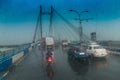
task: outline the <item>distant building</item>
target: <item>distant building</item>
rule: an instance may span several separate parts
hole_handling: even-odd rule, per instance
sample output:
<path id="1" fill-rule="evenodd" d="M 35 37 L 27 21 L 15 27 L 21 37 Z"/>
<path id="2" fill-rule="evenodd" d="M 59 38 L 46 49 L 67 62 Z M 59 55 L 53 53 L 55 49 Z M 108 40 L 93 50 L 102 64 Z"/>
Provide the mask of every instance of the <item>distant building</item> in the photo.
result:
<path id="1" fill-rule="evenodd" d="M 91 40 L 93 41 L 97 41 L 96 36 L 96 32 L 93 32 L 89 35 L 91 35 Z"/>

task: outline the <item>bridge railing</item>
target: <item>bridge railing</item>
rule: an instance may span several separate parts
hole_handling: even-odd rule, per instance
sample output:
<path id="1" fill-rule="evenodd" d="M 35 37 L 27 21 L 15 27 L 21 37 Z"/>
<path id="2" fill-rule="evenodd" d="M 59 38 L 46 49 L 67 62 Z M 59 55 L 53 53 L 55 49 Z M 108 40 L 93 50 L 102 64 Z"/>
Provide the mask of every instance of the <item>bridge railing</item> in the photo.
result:
<path id="1" fill-rule="evenodd" d="M 20 59 L 22 59 L 20 58 L 24 56 L 24 55 L 32 50 L 32 47 L 30 46 L 26 48 L 24 48 L 24 49 L 13 52 L 9 53 L 10 54 L 0 56 L 0 72 L 4 71 L 5 70 L 10 66 L 15 63 Z"/>
<path id="2" fill-rule="evenodd" d="M 110 54 L 116 55 L 120 55 L 120 48 L 119 47 L 107 46 L 102 46 L 105 48 L 109 51 Z"/>

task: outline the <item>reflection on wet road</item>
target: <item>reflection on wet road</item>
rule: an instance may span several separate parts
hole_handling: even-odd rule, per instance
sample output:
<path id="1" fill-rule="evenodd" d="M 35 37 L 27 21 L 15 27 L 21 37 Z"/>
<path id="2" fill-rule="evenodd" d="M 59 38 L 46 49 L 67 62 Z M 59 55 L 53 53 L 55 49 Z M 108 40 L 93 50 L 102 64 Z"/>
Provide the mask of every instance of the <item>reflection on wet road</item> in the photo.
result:
<path id="1" fill-rule="evenodd" d="M 94 59 L 90 60 L 87 62 L 82 62 L 78 60 L 76 60 L 71 57 L 67 55 L 67 50 L 63 49 L 60 47 L 59 49 L 55 49 L 55 55 L 54 63 L 51 68 L 46 66 L 44 58 L 41 57 L 44 55 L 44 52 L 42 56 L 40 49 L 35 49 L 33 52 L 29 53 L 21 63 L 17 65 L 13 71 L 11 70 L 9 74 L 4 80 L 120 80 L 119 73 L 120 75 L 120 57 L 118 57 L 110 55 L 104 59 Z"/>
<path id="2" fill-rule="evenodd" d="M 71 68 L 77 76 L 85 76 L 88 71 L 89 65 L 88 66 L 89 63 L 88 62 L 84 62 L 77 60 L 72 60 L 72 58 L 70 57 L 68 57 L 68 62 Z"/>
<path id="3" fill-rule="evenodd" d="M 46 68 L 46 72 L 48 77 L 52 80 L 54 76 L 54 70 L 52 66 L 51 65 L 47 65 Z"/>

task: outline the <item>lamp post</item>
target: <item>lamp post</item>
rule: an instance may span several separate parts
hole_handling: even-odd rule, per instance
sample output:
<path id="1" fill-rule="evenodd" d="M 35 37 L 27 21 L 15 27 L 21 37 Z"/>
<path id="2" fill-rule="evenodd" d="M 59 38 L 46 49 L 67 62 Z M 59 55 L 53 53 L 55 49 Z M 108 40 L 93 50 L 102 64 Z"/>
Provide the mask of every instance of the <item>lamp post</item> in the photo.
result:
<path id="1" fill-rule="evenodd" d="M 81 14 L 83 13 L 87 13 L 89 11 L 83 11 L 79 12 L 75 10 L 72 10 L 72 9 L 68 11 L 73 12 L 77 14 L 78 16 L 79 24 L 80 32 L 79 30 L 80 38 L 80 42 L 82 42 L 83 34 L 82 22 L 83 20 L 81 18 Z"/>

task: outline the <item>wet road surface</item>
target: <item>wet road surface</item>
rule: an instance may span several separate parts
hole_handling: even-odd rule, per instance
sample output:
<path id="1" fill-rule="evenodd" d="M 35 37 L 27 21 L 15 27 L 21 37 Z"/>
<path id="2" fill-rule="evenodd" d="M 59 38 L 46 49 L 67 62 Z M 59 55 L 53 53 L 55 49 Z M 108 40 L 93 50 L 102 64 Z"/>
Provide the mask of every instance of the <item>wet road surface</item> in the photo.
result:
<path id="1" fill-rule="evenodd" d="M 55 49 L 55 56 L 54 54 L 55 60 L 54 58 L 54 63 L 50 68 L 49 66 L 49 71 L 46 65 L 45 59 L 40 50 L 36 48 L 32 52 L 25 56 L 25 59 L 20 62 L 14 69 L 10 70 L 10 72 L 6 77 L 4 80 L 120 80 L 120 76 L 119 78 L 120 72 L 120 56 L 116 56 L 110 55 L 105 58 L 107 59 L 93 59 L 88 61 L 90 62 L 82 62 L 74 59 L 70 57 L 68 57 L 66 50 L 62 50 L 61 46 L 59 49 Z"/>

